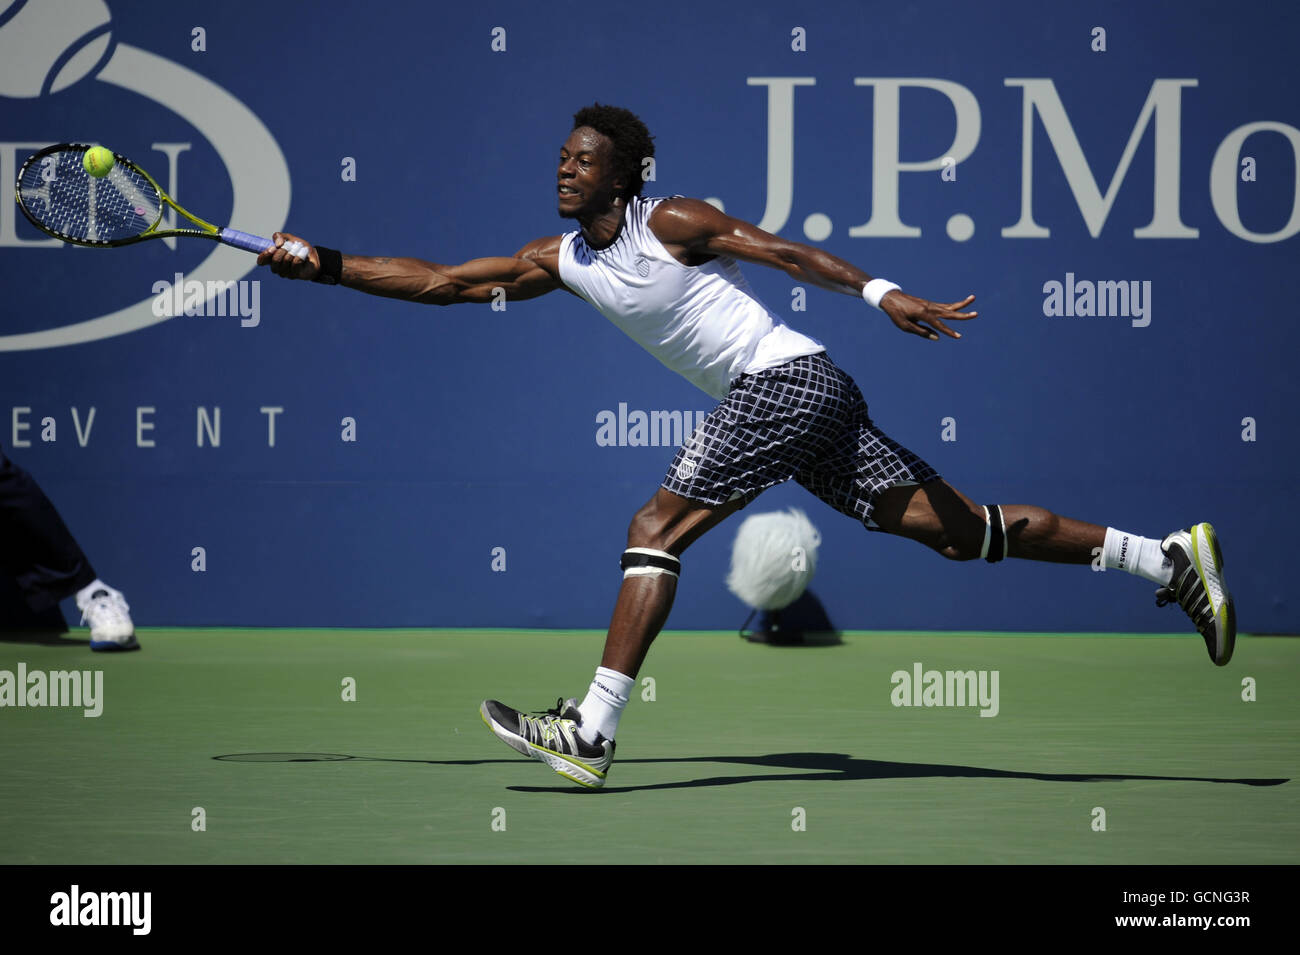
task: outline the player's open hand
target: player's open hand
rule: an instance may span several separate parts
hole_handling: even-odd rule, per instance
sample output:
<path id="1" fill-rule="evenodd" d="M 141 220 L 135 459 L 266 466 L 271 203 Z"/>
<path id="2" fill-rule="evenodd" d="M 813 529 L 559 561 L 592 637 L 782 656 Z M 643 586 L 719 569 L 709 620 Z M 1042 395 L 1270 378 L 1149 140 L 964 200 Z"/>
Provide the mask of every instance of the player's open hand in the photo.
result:
<path id="1" fill-rule="evenodd" d="M 976 297 L 972 294 L 960 301 L 949 304 L 936 303 L 912 296 L 895 289 L 887 292 L 879 304 L 896 326 L 906 332 L 937 341 L 940 333 L 955 339 L 961 338 L 961 334 L 952 330 L 944 323 L 956 320 L 964 321 L 978 317 L 976 311 L 962 312 Z"/>
<path id="2" fill-rule="evenodd" d="M 287 233 L 277 232 L 271 235 L 276 247 L 260 253 L 257 260 L 258 265 L 269 265 L 274 274 L 291 279 L 312 280 L 318 275 L 320 266 L 319 256 L 314 247 L 302 239 Z"/>

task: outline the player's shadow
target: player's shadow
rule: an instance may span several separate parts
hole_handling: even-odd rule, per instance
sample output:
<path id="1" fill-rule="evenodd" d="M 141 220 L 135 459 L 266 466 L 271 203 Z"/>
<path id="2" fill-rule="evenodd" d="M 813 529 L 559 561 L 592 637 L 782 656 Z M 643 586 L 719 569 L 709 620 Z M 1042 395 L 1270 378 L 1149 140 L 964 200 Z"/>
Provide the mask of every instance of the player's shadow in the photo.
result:
<path id="1" fill-rule="evenodd" d="M 1279 778 L 1233 778 L 1089 773 L 1041 773 L 944 764 L 907 763 L 855 758 L 845 754 L 821 753 L 787 753 L 762 756 L 726 756 L 619 760 L 619 764 L 650 763 L 721 763 L 778 770 L 787 769 L 802 770 L 794 773 L 748 773 L 711 776 L 697 779 L 629 786 L 606 786 L 604 792 L 630 792 L 733 785 L 760 782 L 827 781 L 837 782 L 926 777 L 1028 779 L 1052 782 L 1084 783 L 1122 781 L 1164 781 L 1230 783 L 1254 786 L 1282 785 L 1290 780 Z M 525 792 L 575 792 L 570 787 L 542 787 L 510 786 L 509 790 Z"/>
<path id="2" fill-rule="evenodd" d="M 1121 781 L 1163 781 L 1229 783 L 1253 786 L 1274 786 L 1290 782 L 1284 778 L 1240 778 L 1084 773 L 1041 773 L 944 764 L 906 763 L 855 758 L 845 754 L 823 753 L 786 753 L 761 756 L 732 756 L 628 759 L 619 761 L 619 765 L 650 764 L 695 764 L 714 763 L 759 767 L 765 770 L 799 770 L 795 772 L 750 772 L 633 786 L 606 786 L 602 792 L 628 792 L 722 786 L 761 782 L 828 781 L 835 782 L 927 777 L 1029 779 L 1051 782 L 1087 783 Z M 247 753 L 213 756 L 215 760 L 241 762 L 315 762 L 370 761 L 417 763 L 438 766 L 470 766 L 508 763 L 519 764 L 523 759 L 437 760 L 384 758 L 324 753 Z M 508 786 L 510 791 L 527 792 L 583 793 L 591 791 L 566 785 L 549 786 Z"/>

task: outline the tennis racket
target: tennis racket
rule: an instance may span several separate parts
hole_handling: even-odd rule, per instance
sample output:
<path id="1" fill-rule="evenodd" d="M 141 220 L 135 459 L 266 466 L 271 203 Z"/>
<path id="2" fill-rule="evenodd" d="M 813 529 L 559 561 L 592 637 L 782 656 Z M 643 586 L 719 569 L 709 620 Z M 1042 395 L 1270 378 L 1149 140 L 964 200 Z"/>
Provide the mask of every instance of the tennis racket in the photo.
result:
<path id="1" fill-rule="evenodd" d="M 65 242 L 92 247 L 115 247 L 155 238 L 174 236 L 197 237 L 215 240 L 256 254 L 275 247 L 271 240 L 229 228 L 220 228 L 193 215 L 169 197 L 149 174 L 123 155 L 114 152 L 115 164 L 103 178 L 92 177 L 83 166 L 84 153 L 92 146 L 66 143 L 49 146 L 27 159 L 20 169 L 16 186 L 16 199 L 25 217 L 41 230 Z M 161 228 L 163 214 L 168 205 L 196 227 Z M 284 248 L 301 260 L 307 257 L 306 246 L 290 242 Z"/>

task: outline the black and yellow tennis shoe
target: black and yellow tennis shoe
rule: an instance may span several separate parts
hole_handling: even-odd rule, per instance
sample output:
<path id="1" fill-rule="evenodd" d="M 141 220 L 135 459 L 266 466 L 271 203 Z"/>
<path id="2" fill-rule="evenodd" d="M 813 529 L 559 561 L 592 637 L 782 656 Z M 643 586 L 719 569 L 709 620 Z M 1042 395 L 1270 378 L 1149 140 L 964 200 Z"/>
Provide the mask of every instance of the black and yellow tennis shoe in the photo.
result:
<path id="1" fill-rule="evenodd" d="M 522 754 L 545 763 L 563 777 L 588 788 L 600 788 L 604 784 L 615 750 L 615 742 L 598 735 L 596 743 L 587 743 L 577 734 L 582 718 L 575 699 L 558 700 L 555 708 L 530 716 L 494 700 L 483 701 L 479 711 L 484 721 L 496 736 Z"/>
<path id="2" fill-rule="evenodd" d="M 1222 551 L 1212 525 L 1201 522 L 1188 530 L 1173 532 L 1162 541 L 1161 549 L 1173 563 L 1173 575 L 1169 585 L 1156 591 L 1157 605 L 1163 606 L 1176 600 L 1189 616 L 1204 639 L 1210 657 L 1217 666 L 1225 666 L 1231 658 L 1235 647 L 1236 617 L 1233 602 L 1224 580 Z"/>

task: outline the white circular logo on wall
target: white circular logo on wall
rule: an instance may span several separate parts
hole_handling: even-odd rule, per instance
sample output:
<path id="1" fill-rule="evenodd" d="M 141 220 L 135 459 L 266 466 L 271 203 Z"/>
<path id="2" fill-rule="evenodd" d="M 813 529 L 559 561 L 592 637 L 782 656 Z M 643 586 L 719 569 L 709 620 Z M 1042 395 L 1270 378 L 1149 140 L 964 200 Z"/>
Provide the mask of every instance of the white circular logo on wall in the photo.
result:
<path id="1" fill-rule="evenodd" d="M 288 164 L 274 136 L 254 113 L 226 90 L 190 69 L 152 53 L 120 42 L 113 46 L 111 14 L 105 0 L 18 0 L 19 6 L 0 0 L 0 97 L 28 99 L 51 95 L 89 77 L 149 98 L 184 119 L 206 137 L 230 175 L 234 199 L 229 221 L 242 229 L 265 235 L 281 230 L 287 221 L 291 192 Z M 152 295 L 110 314 L 51 329 L 0 336 L 0 351 L 32 350 L 88 342 L 123 334 L 167 320 L 171 315 L 155 315 Z M 256 267 L 256 259 L 245 252 L 219 244 L 186 277 L 211 289 L 210 283 L 237 281 Z M 13 152 L 3 151 L 3 172 L 8 182 L 16 181 Z M 59 129 L 48 142 L 66 141 L 68 131 Z M 12 201 L 4 215 L 16 214 Z"/>

